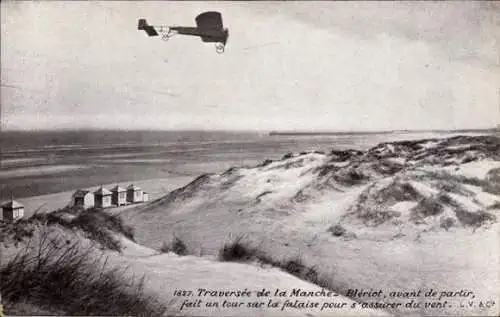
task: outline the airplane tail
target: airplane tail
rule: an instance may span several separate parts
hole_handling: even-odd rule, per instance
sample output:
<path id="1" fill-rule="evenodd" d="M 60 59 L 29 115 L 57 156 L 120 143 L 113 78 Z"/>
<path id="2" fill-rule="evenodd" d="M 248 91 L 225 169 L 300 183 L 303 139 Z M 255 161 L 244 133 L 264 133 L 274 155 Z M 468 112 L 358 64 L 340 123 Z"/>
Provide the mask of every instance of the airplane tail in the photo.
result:
<path id="1" fill-rule="evenodd" d="M 138 22 L 138 30 L 144 30 L 147 34 L 149 36 L 158 36 L 158 33 L 153 26 L 149 25 L 146 20 L 147 19 L 139 19 Z"/>
<path id="2" fill-rule="evenodd" d="M 144 30 L 144 27 L 147 26 L 148 26 L 146 19 L 139 19 L 138 22 L 138 30 Z"/>

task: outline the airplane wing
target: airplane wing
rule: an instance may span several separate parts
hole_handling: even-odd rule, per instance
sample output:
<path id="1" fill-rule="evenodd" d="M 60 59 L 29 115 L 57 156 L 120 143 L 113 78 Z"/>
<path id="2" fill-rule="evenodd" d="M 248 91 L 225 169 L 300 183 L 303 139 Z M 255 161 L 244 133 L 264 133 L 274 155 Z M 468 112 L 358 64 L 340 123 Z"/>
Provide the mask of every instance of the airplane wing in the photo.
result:
<path id="1" fill-rule="evenodd" d="M 195 19 L 198 28 L 207 29 L 214 29 L 223 30 L 223 25 L 221 13 L 213 11 L 208 11 L 210 12 L 205 12 L 198 15 Z"/>

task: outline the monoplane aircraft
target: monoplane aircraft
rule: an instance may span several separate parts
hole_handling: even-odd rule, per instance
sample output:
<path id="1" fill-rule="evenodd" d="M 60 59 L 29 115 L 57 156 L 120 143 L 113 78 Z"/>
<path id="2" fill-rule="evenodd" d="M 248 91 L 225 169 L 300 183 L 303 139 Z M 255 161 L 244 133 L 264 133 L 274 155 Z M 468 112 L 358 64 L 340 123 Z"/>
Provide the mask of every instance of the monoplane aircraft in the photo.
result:
<path id="1" fill-rule="evenodd" d="M 195 36 L 199 36 L 203 42 L 208 42 L 215 43 L 217 53 L 223 53 L 229 36 L 229 32 L 228 29 L 223 27 L 223 25 L 221 13 L 213 11 L 205 12 L 198 15 L 195 19 L 197 27 L 172 26 L 160 25 L 149 25 L 144 18 L 138 20 L 138 30 L 144 30 L 148 36 L 158 36 L 161 34 L 162 39 L 166 41 L 176 34 Z"/>

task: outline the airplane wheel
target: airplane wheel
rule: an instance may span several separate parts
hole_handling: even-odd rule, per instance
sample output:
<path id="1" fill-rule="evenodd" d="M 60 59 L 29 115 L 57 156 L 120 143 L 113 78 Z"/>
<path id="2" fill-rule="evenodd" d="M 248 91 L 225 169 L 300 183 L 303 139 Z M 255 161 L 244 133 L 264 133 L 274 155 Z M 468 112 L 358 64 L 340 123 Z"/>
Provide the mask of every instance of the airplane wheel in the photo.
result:
<path id="1" fill-rule="evenodd" d="M 170 36 L 166 33 L 165 32 L 162 36 L 162 40 L 167 41 L 169 40 Z"/>
<path id="2" fill-rule="evenodd" d="M 216 47 L 216 52 L 220 54 L 224 53 L 225 48 L 224 44 L 220 43 L 218 43 L 214 46 Z"/>

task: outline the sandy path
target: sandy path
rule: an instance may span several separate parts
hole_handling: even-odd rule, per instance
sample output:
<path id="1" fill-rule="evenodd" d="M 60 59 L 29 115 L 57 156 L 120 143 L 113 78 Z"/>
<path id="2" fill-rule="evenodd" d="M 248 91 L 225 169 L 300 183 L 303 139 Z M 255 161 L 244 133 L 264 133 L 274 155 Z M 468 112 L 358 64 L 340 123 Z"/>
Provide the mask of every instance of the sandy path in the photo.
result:
<path id="1" fill-rule="evenodd" d="M 157 255 L 137 257 L 114 257 L 110 260 L 119 267 L 128 267 L 128 273 L 133 275 L 146 277 L 146 289 L 160 296 L 161 300 L 166 300 L 171 310 L 175 315 L 186 316 L 277 316 L 302 316 L 306 317 L 319 316 L 388 316 L 388 312 L 360 308 L 351 300 L 333 293 L 329 296 L 297 297 L 291 296 L 291 289 L 300 289 L 304 291 L 321 291 L 320 287 L 301 280 L 275 268 L 265 268 L 241 263 L 219 262 L 208 259 L 191 256 L 180 257 L 174 254 L 169 253 Z M 247 296 L 240 297 L 232 295 L 220 296 L 200 295 L 199 290 L 212 291 L 235 291 L 248 290 L 251 294 Z M 294 303 L 297 299 L 303 303 L 318 302 L 317 307 L 297 308 L 288 306 L 284 307 L 285 302 Z M 278 297 L 273 295 L 276 289 L 288 291 L 285 297 Z M 256 297 L 257 292 L 264 289 L 269 290 L 270 295 L 262 297 Z M 190 295 L 174 295 L 174 290 L 194 293 Z M 206 307 L 207 302 L 219 302 L 219 307 Z M 263 302 L 260 307 L 248 307 L 249 303 Z M 225 301 L 239 306 L 223 306 Z M 274 302 L 276 307 L 268 307 L 270 301 Z M 337 309 L 334 305 L 341 305 L 345 303 L 343 308 Z"/>

